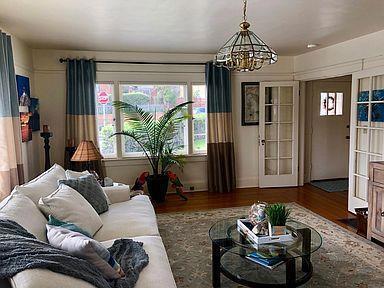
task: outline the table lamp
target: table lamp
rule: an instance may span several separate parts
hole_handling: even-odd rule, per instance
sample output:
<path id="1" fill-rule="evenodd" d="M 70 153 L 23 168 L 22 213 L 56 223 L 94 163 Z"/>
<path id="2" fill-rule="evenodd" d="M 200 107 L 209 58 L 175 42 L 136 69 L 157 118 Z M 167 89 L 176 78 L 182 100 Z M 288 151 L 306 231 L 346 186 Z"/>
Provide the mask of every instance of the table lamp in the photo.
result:
<path id="1" fill-rule="evenodd" d="M 91 161 L 95 161 L 103 159 L 103 158 L 94 144 L 93 141 L 85 140 L 83 140 L 79 145 L 76 150 L 71 159 L 71 161 L 78 162 L 87 162 L 87 170 L 91 173 L 98 179 L 98 175 L 97 174 L 93 169 L 91 171 Z"/>

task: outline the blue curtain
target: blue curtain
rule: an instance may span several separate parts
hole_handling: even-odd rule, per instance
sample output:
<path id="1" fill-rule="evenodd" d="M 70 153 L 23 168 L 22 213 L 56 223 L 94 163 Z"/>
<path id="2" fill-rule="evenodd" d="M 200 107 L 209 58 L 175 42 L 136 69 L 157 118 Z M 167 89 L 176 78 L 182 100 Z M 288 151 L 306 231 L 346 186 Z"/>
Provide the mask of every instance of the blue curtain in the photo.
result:
<path id="1" fill-rule="evenodd" d="M 93 60 L 79 59 L 67 59 L 67 69 L 66 73 L 67 79 L 66 123 L 66 140 L 65 167 L 74 170 L 84 170 L 89 167 L 88 163 L 78 163 L 70 162 L 70 159 L 74 151 L 72 148 L 77 146 L 84 140 L 89 140 L 94 142 L 97 147 L 98 145 L 97 141 L 96 114 L 95 86 L 96 84 L 96 64 Z M 91 168 L 97 172 L 102 177 L 104 174 L 101 168 L 101 161 L 93 162 Z"/>
<path id="2" fill-rule="evenodd" d="M 16 80 L 11 40 L 11 37 L 0 31 L 0 198 L 2 199 L 8 195 L 15 185 L 22 183 L 24 181 L 22 160 L 21 153 L 21 135 L 19 115 L 18 100 L 16 85 Z"/>
<path id="3" fill-rule="evenodd" d="M 223 67 L 218 67 L 212 62 L 208 62 L 205 67 L 205 75 L 207 88 L 208 106 L 207 104 L 208 134 L 207 152 L 208 172 L 208 189 L 212 192 L 231 192 L 236 186 L 235 162 L 233 137 L 232 118 L 231 89 L 231 75 L 229 70 Z"/>
<path id="4" fill-rule="evenodd" d="M 72 141 L 76 147 L 82 140 L 91 140 L 97 145 L 95 109 L 95 95 L 96 73 L 96 65 L 93 60 L 79 59 L 81 60 L 73 59 L 67 61 L 67 86 L 66 127 L 66 137 L 67 141 Z"/>

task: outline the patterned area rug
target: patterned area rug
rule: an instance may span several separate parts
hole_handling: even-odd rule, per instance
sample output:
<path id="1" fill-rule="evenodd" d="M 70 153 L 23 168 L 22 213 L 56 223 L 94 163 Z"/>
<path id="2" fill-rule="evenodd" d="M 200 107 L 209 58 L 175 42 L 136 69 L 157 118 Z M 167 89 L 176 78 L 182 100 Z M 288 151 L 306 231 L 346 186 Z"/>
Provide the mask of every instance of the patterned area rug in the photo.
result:
<path id="1" fill-rule="evenodd" d="M 290 203 L 292 210 L 292 218 L 307 224 L 319 231 L 323 238 L 323 245 L 312 257 L 314 272 L 312 279 L 301 287 L 356 287 L 360 288 L 373 287 L 384 287 L 384 249 L 306 209 L 294 203 Z M 200 288 L 211 287 L 211 242 L 208 235 L 209 228 L 217 221 L 225 217 L 239 217 L 248 213 L 248 207 L 238 207 L 198 212 L 174 213 L 157 214 L 159 229 L 165 245 L 178 288 L 187 287 Z M 244 287 L 234 283 L 222 276 L 222 287 Z"/>

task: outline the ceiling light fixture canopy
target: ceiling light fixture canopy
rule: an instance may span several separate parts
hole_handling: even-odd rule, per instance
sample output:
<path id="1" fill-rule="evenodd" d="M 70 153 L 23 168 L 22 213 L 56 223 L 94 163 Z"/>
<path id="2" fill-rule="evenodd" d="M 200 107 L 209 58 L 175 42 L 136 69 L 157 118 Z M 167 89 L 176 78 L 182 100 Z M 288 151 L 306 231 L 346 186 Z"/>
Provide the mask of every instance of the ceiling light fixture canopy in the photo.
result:
<path id="1" fill-rule="evenodd" d="M 257 70 L 261 68 L 265 65 L 273 64 L 277 62 L 278 57 L 276 52 L 271 48 L 254 33 L 249 30 L 250 25 L 247 21 L 246 13 L 247 5 L 247 0 L 243 0 L 244 4 L 243 9 L 243 20 L 239 25 L 241 29 L 230 38 L 219 50 L 215 58 L 217 64 L 222 65 L 232 70 L 243 72 Z"/>

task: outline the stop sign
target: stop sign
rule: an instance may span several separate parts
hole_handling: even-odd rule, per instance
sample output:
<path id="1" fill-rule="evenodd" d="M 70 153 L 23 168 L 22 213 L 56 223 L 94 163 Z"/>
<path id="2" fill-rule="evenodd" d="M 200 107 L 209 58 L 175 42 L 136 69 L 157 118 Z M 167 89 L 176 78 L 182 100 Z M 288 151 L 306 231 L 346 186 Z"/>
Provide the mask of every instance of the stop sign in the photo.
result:
<path id="1" fill-rule="evenodd" d="M 99 93 L 98 98 L 98 102 L 101 104 L 107 104 L 109 101 L 109 97 L 107 93 L 103 91 Z"/>

